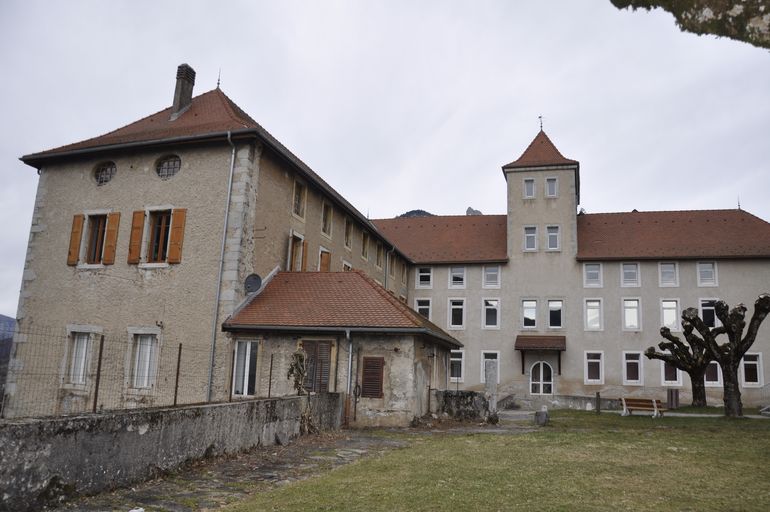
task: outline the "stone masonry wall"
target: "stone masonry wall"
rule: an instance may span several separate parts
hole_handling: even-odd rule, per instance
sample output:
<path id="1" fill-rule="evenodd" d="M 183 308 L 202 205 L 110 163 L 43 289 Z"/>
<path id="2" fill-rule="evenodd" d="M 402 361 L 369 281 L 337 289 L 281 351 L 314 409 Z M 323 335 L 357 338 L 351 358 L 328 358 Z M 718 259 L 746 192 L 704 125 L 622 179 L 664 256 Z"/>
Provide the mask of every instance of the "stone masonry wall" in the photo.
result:
<path id="1" fill-rule="evenodd" d="M 234 452 L 258 446 L 286 443 L 299 435 L 300 419 L 305 397 L 282 398 L 184 407 L 175 409 L 159 409 L 108 414 L 97 414 L 45 420 L 9 421 L 0 424 L 0 511 L 18 511 L 33 510 L 70 495 L 95 493 L 146 479 L 193 459 Z M 341 426 L 343 402 L 339 394 L 330 393 L 311 397 L 316 424 L 323 430 L 337 429 Z"/>

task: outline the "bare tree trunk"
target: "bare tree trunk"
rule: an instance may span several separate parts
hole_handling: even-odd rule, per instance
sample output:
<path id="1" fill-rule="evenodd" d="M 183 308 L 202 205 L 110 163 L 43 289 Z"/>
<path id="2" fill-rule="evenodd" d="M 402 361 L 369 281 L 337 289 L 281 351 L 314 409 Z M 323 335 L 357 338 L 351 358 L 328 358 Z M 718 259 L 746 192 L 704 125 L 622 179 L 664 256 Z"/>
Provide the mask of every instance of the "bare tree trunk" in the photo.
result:
<path id="1" fill-rule="evenodd" d="M 738 364 L 722 365 L 722 370 L 724 382 L 724 399 L 725 415 L 728 417 L 743 417 L 741 396 L 738 379 Z"/>
<path id="2" fill-rule="evenodd" d="M 692 407 L 706 407 L 707 405 L 705 383 L 705 368 L 700 371 L 694 371 L 689 374 L 690 375 L 692 391 Z"/>

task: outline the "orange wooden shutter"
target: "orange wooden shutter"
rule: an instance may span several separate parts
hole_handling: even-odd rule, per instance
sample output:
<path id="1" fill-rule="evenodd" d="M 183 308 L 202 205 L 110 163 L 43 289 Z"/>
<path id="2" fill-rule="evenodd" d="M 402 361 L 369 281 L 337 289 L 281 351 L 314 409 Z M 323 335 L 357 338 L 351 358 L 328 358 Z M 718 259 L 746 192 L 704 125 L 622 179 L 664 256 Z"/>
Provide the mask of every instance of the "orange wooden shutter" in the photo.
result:
<path id="1" fill-rule="evenodd" d="M 361 396 L 371 398 L 383 398 L 383 380 L 384 358 L 380 357 L 363 357 L 362 384 L 362 391 Z"/>
<path id="2" fill-rule="evenodd" d="M 172 209 L 171 230 L 168 251 L 168 263 L 181 263 L 182 251 L 186 218 L 186 209 Z"/>
<path id="3" fill-rule="evenodd" d="M 302 245 L 302 260 L 301 271 L 305 272 L 306 270 L 307 272 L 307 250 L 308 244 L 306 240 L 303 240 Z"/>
<path id="4" fill-rule="evenodd" d="M 145 211 L 133 211 L 128 254 L 127 263 L 132 264 L 136 264 L 140 262 L 142 240 L 145 216 Z"/>
<path id="5" fill-rule="evenodd" d="M 73 266 L 77 265 L 79 257 L 83 226 L 84 225 L 85 215 L 81 214 L 76 214 L 73 218 L 72 228 L 67 261 L 67 265 Z"/>
<path id="6" fill-rule="evenodd" d="M 328 252 L 321 252 L 320 259 L 320 272 L 329 272 L 331 265 L 331 254 Z"/>
<path id="7" fill-rule="evenodd" d="M 108 214 L 104 248 L 102 262 L 105 265 L 114 265 L 120 216 L 120 212 L 118 212 Z"/>

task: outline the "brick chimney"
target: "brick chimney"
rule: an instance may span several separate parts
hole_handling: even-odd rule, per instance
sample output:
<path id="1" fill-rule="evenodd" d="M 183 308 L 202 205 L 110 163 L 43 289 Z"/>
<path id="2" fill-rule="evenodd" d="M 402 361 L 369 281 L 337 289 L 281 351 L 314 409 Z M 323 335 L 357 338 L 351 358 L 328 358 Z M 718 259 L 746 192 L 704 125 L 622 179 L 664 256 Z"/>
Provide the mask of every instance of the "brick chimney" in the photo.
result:
<path id="1" fill-rule="evenodd" d="M 178 66 L 176 80 L 176 84 L 173 101 L 171 120 L 175 119 L 188 108 L 191 103 L 194 84 L 196 74 L 193 68 L 185 63 Z"/>

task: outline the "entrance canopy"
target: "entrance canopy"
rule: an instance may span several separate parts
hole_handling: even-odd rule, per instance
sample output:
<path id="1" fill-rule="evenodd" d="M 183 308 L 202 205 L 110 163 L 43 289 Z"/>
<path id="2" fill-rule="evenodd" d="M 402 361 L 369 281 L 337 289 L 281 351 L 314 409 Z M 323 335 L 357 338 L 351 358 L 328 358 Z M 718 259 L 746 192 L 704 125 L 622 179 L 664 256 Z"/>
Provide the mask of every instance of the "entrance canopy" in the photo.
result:
<path id="1" fill-rule="evenodd" d="M 561 375 L 561 352 L 566 351 L 566 336 L 548 335 L 518 335 L 515 342 L 514 349 L 522 352 L 521 356 L 522 362 L 522 374 L 525 373 L 524 351 L 535 351 L 539 352 L 548 351 L 556 351 L 558 354 L 558 374 Z"/>

